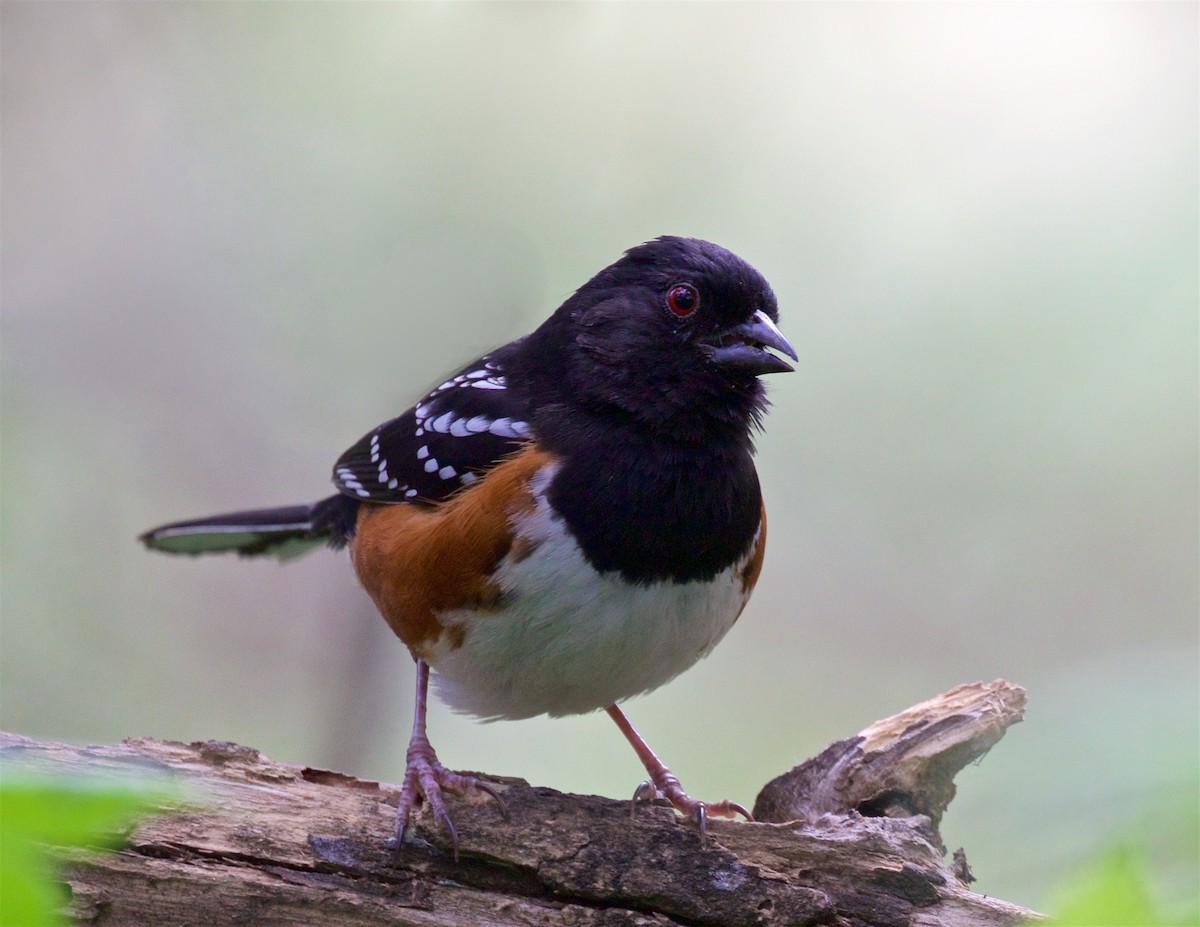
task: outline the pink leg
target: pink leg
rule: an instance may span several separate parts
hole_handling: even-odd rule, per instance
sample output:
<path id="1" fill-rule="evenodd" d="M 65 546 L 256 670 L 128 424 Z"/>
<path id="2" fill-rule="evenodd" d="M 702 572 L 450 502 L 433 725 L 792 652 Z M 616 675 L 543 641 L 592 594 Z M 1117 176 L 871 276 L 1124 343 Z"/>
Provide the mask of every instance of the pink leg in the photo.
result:
<path id="1" fill-rule="evenodd" d="M 706 832 L 706 822 L 709 815 L 720 817 L 733 817 L 739 814 L 751 822 L 754 818 L 742 805 L 726 800 L 708 804 L 690 797 L 682 788 L 677 778 L 649 747 L 619 708 L 614 704 L 605 709 L 630 743 L 649 774 L 650 779 L 637 788 L 633 800 L 634 808 L 640 799 L 663 796 L 681 813 L 696 820 L 702 840 Z"/>
<path id="2" fill-rule="evenodd" d="M 499 793 L 486 782 L 451 771 L 441 764 L 427 737 L 426 728 L 427 694 L 429 678 L 429 666 L 424 660 L 416 659 L 417 680 L 413 730 L 407 753 L 407 765 L 398 803 L 396 825 L 396 852 L 400 853 L 411 813 L 419 798 L 423 798 L 429 802 L 436 820 L 444 826 L 449 833 L 454 847 L 454 857 L 458 859 L 458 838 L 442 797 L 442 788 L 463 793 L 479 790 L 485 792 L 499 803 L 503 815 L 507 820 L 507 813 Z"/>

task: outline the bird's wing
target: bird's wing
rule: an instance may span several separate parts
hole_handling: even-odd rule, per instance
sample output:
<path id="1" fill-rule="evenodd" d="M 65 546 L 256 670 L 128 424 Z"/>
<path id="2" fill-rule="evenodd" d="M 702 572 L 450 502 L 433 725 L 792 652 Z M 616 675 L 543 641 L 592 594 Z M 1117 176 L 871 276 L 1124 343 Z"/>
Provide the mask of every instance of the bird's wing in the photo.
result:
<path id="1" fill-rule="evenodd" d="M 342 494 L 364 501 L 390 503 L 443 500 L 478 477 L 531 438 L 524 404 L 509 390 L 503 363 L 518 341 L 478 359 L 430 391 L 414 408 L 372 430 L 345 452 L 334 466 L 333 481 Z"/>

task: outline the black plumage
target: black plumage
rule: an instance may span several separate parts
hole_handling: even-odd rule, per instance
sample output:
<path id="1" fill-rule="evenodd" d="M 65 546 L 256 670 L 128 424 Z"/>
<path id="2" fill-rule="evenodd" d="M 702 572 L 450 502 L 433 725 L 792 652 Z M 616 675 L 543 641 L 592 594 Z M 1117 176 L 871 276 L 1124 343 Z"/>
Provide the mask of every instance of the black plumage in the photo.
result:
<path id="1" fill-rule="evenodd" d="M 634 248 L 582 286 L 537 330 L 478 359 L 430 391 L 417 405 L 366 434 L 338 459 L 332 475 L 340 494 L 312 505 L 234 514 L 165 526 L 142 536 L 147 545 L 172 552 L 236 551 L 248 555 L 291 556 L 322 541 L 342 547 L 353 533 L 357 510 L 361 503 L 433 505 L 470 486 L 500 460 L 532 439 L 562 459 L 548 496 L 594 567 L 637 583 L 710 579 L 746 552 L 760 521 L 761 494 L 752 459 L 752 434 L 768 404 L 758 375 L 791 367 L 768 348 L 796 355 L 774 326 L 779 314 L 772 288 L 754 268 L 724 248 L 696 239 L 664 237 Z"/>

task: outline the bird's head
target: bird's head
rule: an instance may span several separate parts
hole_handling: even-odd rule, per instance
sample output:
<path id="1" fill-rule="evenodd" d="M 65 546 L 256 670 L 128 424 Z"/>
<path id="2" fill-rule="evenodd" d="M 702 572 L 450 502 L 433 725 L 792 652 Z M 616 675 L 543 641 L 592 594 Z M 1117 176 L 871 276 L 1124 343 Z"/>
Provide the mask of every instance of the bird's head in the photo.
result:
<path id="1" fill-rule="evenodd" d="M 752 266 L 725 249 L 703 240 L 664 236 L 634 248 L 582 286 L 530 340 L 552 346 L 543 356 L 559 356 L 564 368 L 557 371 L 558 389 L 570 391 L 560 399 L 587 409 L 613 409 L 658 431 L 702 440 L 711 427 L 733 427 L 746 433 L 767 405 L 758 375 L 794 369 L 779 353 L 796 360 L 798 355 L 777 327 L 778 307 L 770 285 Z"/>

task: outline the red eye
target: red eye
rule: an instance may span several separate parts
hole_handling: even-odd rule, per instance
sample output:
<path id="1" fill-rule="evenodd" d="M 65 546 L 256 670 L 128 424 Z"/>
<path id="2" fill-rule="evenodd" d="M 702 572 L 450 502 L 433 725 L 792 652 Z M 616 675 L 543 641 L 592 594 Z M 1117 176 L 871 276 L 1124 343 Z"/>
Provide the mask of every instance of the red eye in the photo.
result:
<path id="1" fill-rule="evenodd" d="M 699 294 L 693 286 L 685 284 L 680 284 L 671 288 L 667 295 L 668 308 L 678 317 L 687 317 L 694 313 L 699 304 Z"/>

